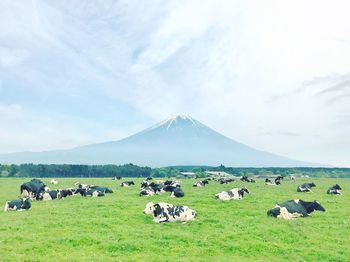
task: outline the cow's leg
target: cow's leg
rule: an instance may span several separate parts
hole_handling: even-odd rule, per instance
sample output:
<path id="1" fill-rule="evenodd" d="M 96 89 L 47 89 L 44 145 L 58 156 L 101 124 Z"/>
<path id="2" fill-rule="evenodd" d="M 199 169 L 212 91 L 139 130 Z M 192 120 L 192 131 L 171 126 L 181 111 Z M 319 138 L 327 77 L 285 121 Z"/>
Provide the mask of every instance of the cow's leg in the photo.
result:
<path id="1" fill-rule="evenodd" d="M 9 208 L 9 204 L 7 201 L 4 208 L 4 212 L 7 212 Z"/>

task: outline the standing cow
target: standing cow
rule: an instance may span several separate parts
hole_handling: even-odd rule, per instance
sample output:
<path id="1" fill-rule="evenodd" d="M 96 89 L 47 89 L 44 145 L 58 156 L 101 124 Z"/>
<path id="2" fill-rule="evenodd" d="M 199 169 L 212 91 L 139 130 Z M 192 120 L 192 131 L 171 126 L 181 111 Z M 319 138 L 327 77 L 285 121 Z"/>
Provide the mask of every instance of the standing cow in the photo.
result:
<path id="1" fill-rule="evenodd" d="M 40 195 L 40 193 L 42 193 L 49 190 L 49 188 L 40 180 L 36 179 L 32 179 L 32 180 L 21 185 L 20 189 L 20 193 L 22 197 L 29 197 L 33 200 L 35 200 L 39 199 Z"/>

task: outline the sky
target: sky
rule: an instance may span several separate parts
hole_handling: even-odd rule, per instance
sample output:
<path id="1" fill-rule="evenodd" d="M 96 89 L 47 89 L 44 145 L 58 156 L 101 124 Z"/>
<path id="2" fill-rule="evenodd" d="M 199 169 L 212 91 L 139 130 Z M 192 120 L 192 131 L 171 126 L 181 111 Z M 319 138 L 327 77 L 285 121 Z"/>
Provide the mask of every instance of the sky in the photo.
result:
<path id="1" fill-rule="evenodd" d="M 350 1 L 344 0 L 241 1 L 229 0 L 169 0 L 71 1 L 59 0 L 42 1 L 30 0 L 24 1 L 0 0 L 0 153 L 71 148 L 80 145 L 120 139 L 144 129 L 172 115 L 187 114 L 227 136 L 252 147 L 300 160 L 350 168 L 350 15 Z"/>

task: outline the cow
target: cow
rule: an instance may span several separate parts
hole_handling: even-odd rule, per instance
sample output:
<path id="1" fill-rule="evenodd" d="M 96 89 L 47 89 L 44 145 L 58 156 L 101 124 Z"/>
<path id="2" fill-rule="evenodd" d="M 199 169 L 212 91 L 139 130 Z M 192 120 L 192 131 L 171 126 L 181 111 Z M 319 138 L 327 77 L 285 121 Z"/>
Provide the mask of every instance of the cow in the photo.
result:
<path id="1" fill-rule="evenodd" d="M 96 197 L 100 197 L 105 196 L 105 193 L 101 191 L 94 189 L 78 189 L 78 192 L 82 195 L 80 196 L 88 197 L 86 196 Z"/>
<path id="2" fill-rule="evenodd" d="M 24 197 L 26 198 L 21 198 L 16 200 L 8 201 L 5 203 L 4 212 L 11 211 L 21 211 L 28 210 L 31 208 L 31 204 L 30 199 L 29 197 Z"/>
<path id="3" fill-rule="evenodd" d="M 290 179 L 291 181 L 295 182 L 296 181 L 296 177 L 292 175 L 291 174 Z"/>
<path id="4" fill-rule="evenodd" d="M 317 201 L 309 202 L 297 199 L 295 200 L 290 200 L 285 202 L 281 204 L 277 204 L 273 209 L 268 210 L 267 215 L 270 216 L 283 219 L 287 219 L 287 220 L 299 217 L 305 217 L 310 216 L 311 213 L 316 210 L 324 212 L 326 211 L 324 207 Z"/>
<path id="5" fill-rule="evenodd" d="M 204 180 L 196 182 L 193 184 L 193 187 L 205 187 L 205 185 L 209 184 L 208 180 Z"/>
<path id="6" fill-rule="evenodd" d="M 240 180 L 244 182 L 252 183 L 256 183 L 256 182 L 254 179 L 250 179 L 246 176 L 242 176 Z"/>
<path id="7" fill-rule="evenodd" d="M 60 190 L 61 196 L 61 198 L 65 198 L 66 197 L 75 195 L 77 193 L 77 189 L 72 188 L 68 188 L 66 189 Z"/>
<path id="8" fill-rule="evenodd" d="M 148 177 L 147 176 L 146 181 L 152 180 L 154 178 L 150 177 Z"/>
<path id="9" fill-rule="evenodd" d="M 279 176 L 276 177 L 274 181 L 276 185 L 282 184 L 281 183 L 284 177 L 279 175 Z"/>
<path id="10" fill-rule="evenodd" d="M 179 197 L 184 197 L 184 193 L 182 189 L 180 188 L 182 187 L 176 187 L 172 192 L 170 196 L 172 197 L 181 198 Z"/>
<path id="11" fill-rule="evenodd" d="M 175 186 L 169 185 L 167 185 L 163 187 L 162 190 L 166 192 L 173 192 L 175 188 L 180 187 L 179 185 Z"/>
<path id="12" fill-rule="evenodd" d="M 136 184 L 132 181 L 125 181 L 127 182 L 123 182 L 119 185 L 122 187 L 129 187 Z"/>
<path id="13" fill-rule="evenodd" d="M 56 199 L 60 199 L 61 198 L 61 194 L 60 190 L 48 190 L 50 191 L 41 192 L 38 199 L 45 201 Z"/>
<path id="14" fill-rule="evenodd" d="M 29 197 L 33 200 L 35 200 L 39 198 L 40 193 L 50 190 L 49 189 L 41 180 L 36 179 L 32 179 L 32 180 L 21 185 L 20 189 L 20 193 L 22 197 Z"/>
<path id="15" fill-rule="evenodd" d="M 330 194 L 341 195 L 341 191 L 339 191 L 343 189 L 337 184 L 332 186 L 327 190 L 327 194 Z"/>
<path id="16" fill-rule="evenodd" d="M 312 192 L 311 188 L 316 186 L 313 182 L 311 183 L 305 183 L 297 187 L 297 192 Z"/>
<path id="17" fill-rule="evenodd" d="M 142 188 L 139 194 L 140 198 L 142 196 L 152 196 L 156 194 L 156 193 L 153 189 L 152 187 L 144 187 L 146 188 Z"/>
<path id="18" fill-rule="evenodd" d="M 50 185 L 51 184 L 57 185 L 58 184 L 58 180 L 54 179 L 51 179 L 50 181 Z"/>
<path id="19" fill-rule="evenodd" d="M 73 185 L 81 189 L 89 189 L 90 187 L 94 187 L 94 185 L 82 184 L 78 182 L 77 182 Z"/>
<path id="20" fill-rule="evenodd" d="M 92 189 L 100 191 L 106 193 L 113 193 L 113 190 L 107 187 L 97 186 L 90 186 L 89 189 Z"/>
<path id="21" fill-rule="evenodd" d="M 196 211 L 195 211 L 186 206 L 178 206 L 162 202 L 155 204 L 151 202 L 149 202 L 144 210 L 144 214 L 152 214 L 153 216 L 153 221 L 157 223 L 172 222 L 178 222 L 176 221 L 184 222 L 191 221 L 195 220 L 196 216 Z"/>
<path id="22" fill-rule="evenodd" d="M 167 185 L 175 187 L 177 186 L 180 186 L 180 182 L 178 181 L 167 180 L 163 183 L 166 187 Z"/>
<path id="23" fill-rule="evenodd" d="M 246 188 L 234 188 L 228 191 L 223 191 L 215 195 L 215 198 L 220 200 L 224 200 L 226 201 L 234 199 L 235 200 L 241 200 L 244 196 L 245 193 L 249 194 L 250 193 L 248 189 Z"/>
<path id="24" fill-rule="evenodd" d="M 145 180 L 140 183 L 141 184 L 141 188 L 149 187 L 151 184 L 156 184 L 152 182 L 151 183 Z"/>
<path id="25" fill-rule="evenodd" d="M 231 182 L 234 182 L 235 180 L 231 178 L 219 178 L 218 181 L 220 184 L 227 184 Z"/>

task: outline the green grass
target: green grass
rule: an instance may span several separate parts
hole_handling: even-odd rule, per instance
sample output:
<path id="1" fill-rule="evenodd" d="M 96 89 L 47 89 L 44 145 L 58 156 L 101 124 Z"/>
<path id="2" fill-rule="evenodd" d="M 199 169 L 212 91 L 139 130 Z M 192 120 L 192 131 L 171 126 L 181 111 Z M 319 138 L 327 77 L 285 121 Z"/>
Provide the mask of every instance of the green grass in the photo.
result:
<path id="1" fill-rule="evenodd" d="M 0 212 L 0 261 L 183 261 L 224 261 L 235 259 L 250 261 L 350 261 L 350 179 L 307 179 L 315 182 L 317 186 L 312 193 L 296 193 L 296 186 L 304 181 L 291 182 L 286 181 L 279 187 L 267 186 L 261 180 L 255 184 L 235 182 L 225 186 L 212 181 L 206 188 L 192 188 L 193 180 L 182 180 L 185 197 L 181 199 L 171 199 L 168 193 L 156 196 L 142 198 L 138 196 L 140 179 L 133 179 L 137 182 L 135 187 L 127 188 L 119 188 L 119 183 L 110 179 L 91 179 L 61 178 L 60 184 L 51 188 L 63 188 L 70 187 L 77 181 L 111 187 L 116 192 L 101 198 L 85 198 L 77 196 L 61 200 L 32 202 L 32 209 L 26 212 Z M 187 223 L 170 223 L 158 224 L 153 222 L 151 216 L 146 216 L 142 213 L 146 203 L 150 200 L 154 202 L 165 202 L 189 206 L 197 211 L 198 216 L 195 221 Z M 319 200 L 326 209 L 326 213 L 316 212 L 310 218 L 301 218 L 290 221 L 279 220 L 266 216 L 266 211 L 277 203 L 296 198 L 307 200 Z M 18 198 L 20 184 L 30 180 L 25 178 L 9 179 L 0 179 L 0 203 Z M 252 193 L 241 201 L 219 202 L 214 199 L 214 193 L 245 185 Z M 343 196 L 330 196 L 325 194 L 326 188 L 338 182 L 343 188 Z M 49 179 L 42 179 L 48 184 Z"/>

